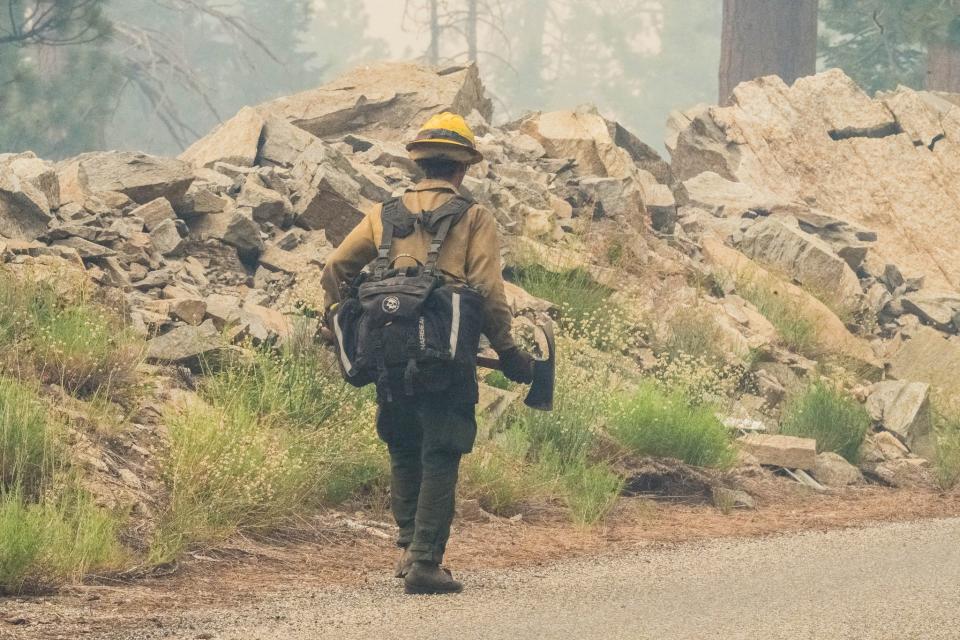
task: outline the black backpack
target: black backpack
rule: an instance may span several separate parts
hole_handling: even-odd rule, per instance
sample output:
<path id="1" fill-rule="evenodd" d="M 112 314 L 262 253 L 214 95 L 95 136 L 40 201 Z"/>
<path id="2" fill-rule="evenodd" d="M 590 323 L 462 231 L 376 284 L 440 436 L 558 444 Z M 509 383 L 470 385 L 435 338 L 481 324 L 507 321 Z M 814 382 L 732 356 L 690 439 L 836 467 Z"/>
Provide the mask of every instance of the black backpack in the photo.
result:
<path id="1" fill-rule="evenodd" d="M 455 367 L 474 368 L 484 321 L 484 298 L 480 292 L 464 284 L 447 282 L 437 271 L 437 262 L 444 242 L 452 226 L 459 222 L 474 203 L 459 194 L 434 211 L 413 216 L 398 197 L 383 204 L 383 235 L 377 258 L 354 281 L 332 318 L 341 372 L 348 383 L 359 387 L 376 382 L 379 401 L 391 403 L 398 389 L 410 397 L 420 391 L 436 391 L 450 382 Z M 414 229 L 417 223 L 433 235 L 426 263 L 403 269 L 395 269 L 389 253 L 395 237 L 407 237 Z"/>

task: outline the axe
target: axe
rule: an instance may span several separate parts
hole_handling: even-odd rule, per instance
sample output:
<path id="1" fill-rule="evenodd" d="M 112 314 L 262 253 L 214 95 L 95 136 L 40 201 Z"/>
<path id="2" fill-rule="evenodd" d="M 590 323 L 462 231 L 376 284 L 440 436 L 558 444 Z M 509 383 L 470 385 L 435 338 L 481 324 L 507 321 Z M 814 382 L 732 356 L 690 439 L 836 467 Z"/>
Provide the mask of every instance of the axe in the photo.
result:
<path id="1" fill-rule="evenodd" d="M 535 359 L 533 373 L 533 377 L 528 394 L 524 402 L 527 406 L 540 411 L 551 411 L 553 407 L 555 380 L 555 361 L 556 353 L 553 323 L 549 319 L 536 327 L 542 335 L 538 336 L 538 343 L 541 347 L 542 358 Z M 496 358 L 477 356 L 477 364 L 482 367 L 495 370 L 501 370 L 500 361 Z"/>

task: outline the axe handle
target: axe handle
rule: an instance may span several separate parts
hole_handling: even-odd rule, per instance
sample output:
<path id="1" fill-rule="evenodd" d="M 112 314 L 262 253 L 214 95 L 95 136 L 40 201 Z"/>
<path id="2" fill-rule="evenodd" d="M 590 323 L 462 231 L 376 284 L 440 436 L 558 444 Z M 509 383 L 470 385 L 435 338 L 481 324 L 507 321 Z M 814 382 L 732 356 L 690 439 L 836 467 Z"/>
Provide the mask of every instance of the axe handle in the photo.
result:
<path id="1" fill-rule="evenodd" d="M 482 356 L 478 356 L 476 361 L 478 366 L 494 370 L 500 371 L 502 367 L 499 359 L 495 358 L 491 358 Z"/>

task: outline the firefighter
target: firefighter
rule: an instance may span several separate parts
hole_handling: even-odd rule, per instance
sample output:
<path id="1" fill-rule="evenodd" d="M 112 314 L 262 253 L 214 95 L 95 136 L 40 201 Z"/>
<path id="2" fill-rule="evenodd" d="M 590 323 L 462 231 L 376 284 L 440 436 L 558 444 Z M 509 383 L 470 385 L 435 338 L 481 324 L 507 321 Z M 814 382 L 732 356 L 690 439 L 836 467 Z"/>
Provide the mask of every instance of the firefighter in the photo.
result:
<path id="1" fill-rule="evenodd" d="M 391 507 L 399 529 L 398 546 L 402 549 L 395 576 L 404 579 L 406 593 L 457 593 L 464 587 L 442 565 L 454 513 L 455 495 L 461 457 L 472 450 L 476 435 L 475 406 L 479 398 L 476 367 L 446 362 L 419 366 L 417 384 L 412 395 L 394 377 L 383 383 L 397 388 L 378 389 L 377 434 L 388 446 L 391 462 Z M 459 219 L 449 228 L 435 265 L 445 280 L 470 286 L 483 296 L 481 328 L 499 357 L 504 375 L 515 382 L 529 384 L 533 376 L 533 358 L 515 344 L 511 336 L 512 315 L 505 298 L 496 221 L 490 211 L 469 199 Z M 475 135 L 461 116 L 445 112 L 430 118 L 406 148 L 424 176 L 401 197 L 403 214 L 417 221 L 461 195 L 460 187 L 470 166 L 484 159 L 475 144 Z M 371 210 L 328 259 L 322 278 L 328 311 L 340 303 L 347 287 L 377 256 L 383 240 L 383 204 Z M 424 224 L 406 224 L 404 220 L 388 225 L 394 230 L 389 255 L 400 266 L 426 263 L 433 235 Z"/>

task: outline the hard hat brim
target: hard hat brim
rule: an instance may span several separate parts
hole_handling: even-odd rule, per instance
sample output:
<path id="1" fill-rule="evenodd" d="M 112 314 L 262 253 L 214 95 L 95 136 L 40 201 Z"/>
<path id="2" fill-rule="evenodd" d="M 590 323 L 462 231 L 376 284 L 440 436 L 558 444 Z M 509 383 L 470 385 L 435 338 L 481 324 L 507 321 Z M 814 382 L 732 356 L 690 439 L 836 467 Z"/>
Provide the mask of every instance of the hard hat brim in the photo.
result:
<path id="1" fill-rule="evenodd" d="M 454 161 L 472 165 L 483 161 L 483 155 L 479 151 L 450 140 L 434 139 L 417 140 L 406 145 L 411 159 L 415 161 L 423 159 L 436 158 L 446 158 Z"/>

